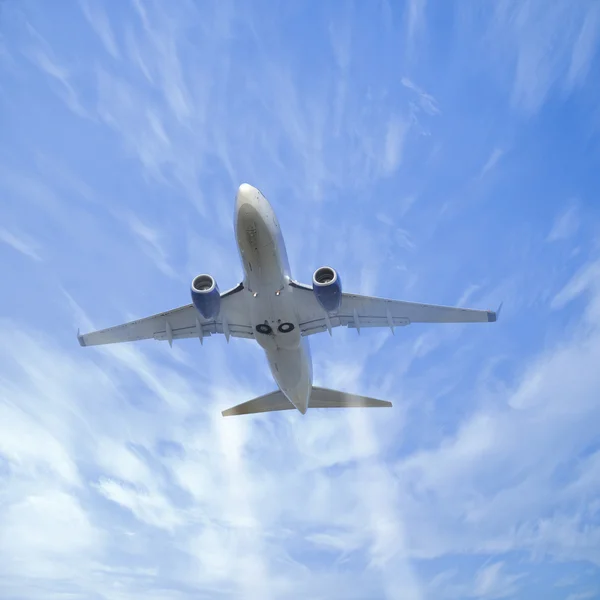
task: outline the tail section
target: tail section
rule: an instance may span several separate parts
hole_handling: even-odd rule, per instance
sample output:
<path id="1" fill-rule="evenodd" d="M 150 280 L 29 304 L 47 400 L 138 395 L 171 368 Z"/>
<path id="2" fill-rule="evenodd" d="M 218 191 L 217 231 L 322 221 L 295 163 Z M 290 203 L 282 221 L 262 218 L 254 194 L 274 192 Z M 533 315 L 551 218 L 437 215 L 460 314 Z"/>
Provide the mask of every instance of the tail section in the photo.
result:
<path id="1" fill-rule="evenodd" d="M 362 407 L 392 407 L 392 402 L 380 400 L 374 398 L 356 395 L 325 388 L 313 386 L 311 395 L 309 401 L 309 408 L 339 408 Z"/>
<path id="2" fill-rule="evenodd" d="M 339 408 L 362 407 L 392 407 L 392 402 L 347 393 L 320 387 L 313 386 L 309 402 L 309 408 Z M 222 416 L 232 416 L 295 409 L 293 405 L 280 390 L 278 390 L 222 411 Z"/>
<path id="3" fill-rule="evenodd" d="M 232 416 L 248 414 L 295 409 L 293 405 L 279 389 L 277 391 L 264 395 L 243 403 L 221 412 L 223 416 Z"/>

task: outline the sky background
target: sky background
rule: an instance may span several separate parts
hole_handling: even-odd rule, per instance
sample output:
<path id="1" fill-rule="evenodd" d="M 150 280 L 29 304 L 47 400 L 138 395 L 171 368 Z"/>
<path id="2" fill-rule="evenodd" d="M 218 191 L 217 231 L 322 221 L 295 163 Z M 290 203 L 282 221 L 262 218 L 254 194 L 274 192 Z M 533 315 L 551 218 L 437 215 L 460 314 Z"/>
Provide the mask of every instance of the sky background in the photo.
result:
<path id="1" fill-rule="evenodd" d="M 405 2 L 130 1 L 4 0 L 0 1 L 0 545 L 0 597 L 7 599 L 399 599 L 534 598 L 580 600 L 600 598 L 600 2 L 590 1 Z M 315 268 L 328 263 L 339 271 L 346 291 L 493 310 L 504 300 L 503 316 L 496 325 L 416 325 L 396 331 L 347 330 L 311 337 L 316 384 L 394 401 L 393 410 L 308 411 L 223 419 L 219 411 L 275 388 L 260 347 L 246 339 L 185 340 L 169 345 L 153 342 L 80 349 L 75 332 L 105 327 L 190 303 L 189 284 L 197 273 L 211 272 L 223 290 L 238 284 L 242 274 L 233 235 L 234 194 L 242 181 L 260 187 L 279 215 L 294 277 L 308 283 Z"/>

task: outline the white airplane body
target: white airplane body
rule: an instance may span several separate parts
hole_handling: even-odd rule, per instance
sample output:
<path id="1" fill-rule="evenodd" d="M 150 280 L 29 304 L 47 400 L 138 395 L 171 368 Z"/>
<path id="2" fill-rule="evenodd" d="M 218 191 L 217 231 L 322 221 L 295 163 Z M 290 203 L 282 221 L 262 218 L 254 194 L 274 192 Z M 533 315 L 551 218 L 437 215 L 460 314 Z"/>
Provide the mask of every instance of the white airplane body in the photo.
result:
<path id="1" fill-rule="evenodd" d="M 221 332 L 229 342 L 230 336 L 255 339 L 264 350 L 278 390 L 223 411 L 224 416 L 283 410 L 297 408 L 303 415 L 309 408 L 348 407 L 391 407 L 389 402 L 313 386 L 312 360 L 307 336 L 341 326 L 354 327 L 360 333 L 360 327 L 390 327 L 393 333 L 395 327 L 417 322 L 492 322 L 497 320 L 498 312 L 422 304 L 342 293 L 340 277 L 332 267 L 321 267 L 315 271 L 311 288 L 292 279 L 285 245 L 280 227 L 273 208 L 259 190 L 247 184 L 242 184 L 237 191 L 235 211 L 235 234 L 245 278 L 239 285 L 221 295 L 213 277 L 204 274 L 195 277 L 191 285 L 192 304 L 125 324 L 78 336 L 79 343 L 84 346 L 149 339 L 166 340 L 171 344 L 174 339 L 198 337 L 202 343 L 204 337 Z"/>

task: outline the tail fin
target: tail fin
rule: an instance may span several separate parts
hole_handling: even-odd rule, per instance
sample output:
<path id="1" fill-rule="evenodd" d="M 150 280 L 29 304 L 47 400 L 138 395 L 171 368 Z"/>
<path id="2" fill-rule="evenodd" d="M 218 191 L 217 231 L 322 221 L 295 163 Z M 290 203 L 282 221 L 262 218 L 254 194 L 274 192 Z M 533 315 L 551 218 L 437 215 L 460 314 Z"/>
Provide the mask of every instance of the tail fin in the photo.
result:
<path id="1" fill-rule="evenodd" d="M 309 408 L 338 408 L 361 407 L 393 407 L 391 402 L 347 393 L 320 387 L 313 386 L 309 402 Z M 295 409 L 294 405 L 289 401 L 281 391 L 278 390 L 243 403 L 221 412 L 223 416 L 232 416 Z"/>
<path id="2" fill-rule="evenodd" d="M 313 386 L 311 395 L 309 401 L 309 408 L 338 408 L 361 407 L 392 407 L 392 402 L 380 400 L 374 398 L 356 395 L 325 388 Z"/>

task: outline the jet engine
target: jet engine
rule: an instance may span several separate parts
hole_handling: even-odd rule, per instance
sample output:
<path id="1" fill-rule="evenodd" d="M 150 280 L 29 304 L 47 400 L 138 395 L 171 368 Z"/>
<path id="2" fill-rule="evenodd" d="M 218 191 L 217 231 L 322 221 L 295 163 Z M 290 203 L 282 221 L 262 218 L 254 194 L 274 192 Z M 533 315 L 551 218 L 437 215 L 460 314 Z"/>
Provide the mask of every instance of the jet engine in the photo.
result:
<path id="1" fill-rule="evenodd" d="M 221 299 L 219 289 L 213 277 L 207 274 L 201 274 L 194 278 L 191 285 L 191 290 L 192 302 L 201 315 L 206 319 L 213 319 L 219 315 Z"/>
<path id="2" fill-rule="evenodd" d="M 328 313 L 336 313 L 341 305 L 342 295 L 342 288 L 341 281 L 336 271 L 330 267 L 324 266 L 316 270 L 313 275 L 313 291 L 317 300 L 323 309 Z"/>

